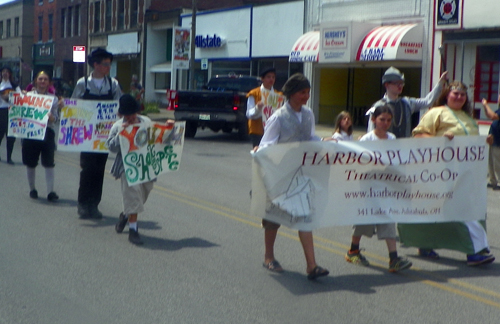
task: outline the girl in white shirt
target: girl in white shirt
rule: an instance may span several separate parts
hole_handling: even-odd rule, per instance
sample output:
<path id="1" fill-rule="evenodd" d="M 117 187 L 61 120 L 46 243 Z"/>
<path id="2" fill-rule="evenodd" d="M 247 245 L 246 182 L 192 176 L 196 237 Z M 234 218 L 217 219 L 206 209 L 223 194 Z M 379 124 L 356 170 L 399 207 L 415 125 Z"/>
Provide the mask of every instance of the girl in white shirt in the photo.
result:
<path id="1" fill-rule="evenodd" d="M 398 257 L 396 242 L 396 228 L 393 222 L 388 224 L 362 225 L 355 225 L 352 236 L 351 247 L 345 256 L 346 261 L 357 265 L 368 266 L 369 262 L 360 252 L 360 241 L 362 236 L 372 237 L 376 231 L 377 237 L 380 240 L 385 239 L 389 254 L 389 272 L 396 272 L 410 268 L 413 264 L 405 258 Z M 396 139 L 395 135 L 387 131 L 391 126 L 393 115 L 391 108 L 387 105 L 383 105 L 376 108 L 372 115 L 371 120 L 375 126 L 373 130 L 361 137 L 360 141 L 367 141 L 391 139 Z"/>
<path id="2" fill-rule="evenodd" d="M 335 130 L 331 138 L 336 141 L 344 141 L 342 140 L 353 141 L 353 131 L 352 118 L 348 111 L 343 111 L 337 115 L 335 126 Z"/>

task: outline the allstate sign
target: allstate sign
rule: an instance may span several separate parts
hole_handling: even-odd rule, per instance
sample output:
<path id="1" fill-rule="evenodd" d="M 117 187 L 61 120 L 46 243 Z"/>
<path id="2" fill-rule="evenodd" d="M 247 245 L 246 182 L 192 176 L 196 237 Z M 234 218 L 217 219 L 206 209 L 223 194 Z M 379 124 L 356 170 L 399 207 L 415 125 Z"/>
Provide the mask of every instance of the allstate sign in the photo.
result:
<path id="1" fill-rule="evenodd" d="M 213 36 L 209 35 L 203 36 L 198 34 L 195 38 L 195 46 L 198 48 L 217 48 L 222 47 L 225 43 L 225 41 L 219 36 L 215 34 Z"/>

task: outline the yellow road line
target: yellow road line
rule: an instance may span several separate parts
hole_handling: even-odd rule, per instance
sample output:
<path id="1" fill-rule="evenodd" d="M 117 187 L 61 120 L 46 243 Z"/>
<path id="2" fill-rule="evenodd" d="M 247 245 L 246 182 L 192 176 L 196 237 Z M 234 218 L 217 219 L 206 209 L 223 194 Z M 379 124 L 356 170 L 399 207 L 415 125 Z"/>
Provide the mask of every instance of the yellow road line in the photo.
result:
<path id="1" fill-rule="evenodd" d="M 160 195 L 164 196 L 213 213 L 250 225 L 257 228 L 261 227 L 259 218 L 207 201 L 184 194 L 156 185 L 155 187 Z M 459 286 L 459 287 L 500 299 L 500 294 L 496 292 L 466 283 L 455 279 L 451 279 L 434 274 L 426 271 L 426 274 L 442 281 L 447 281 L 448 285 L 429 280 L 407 272 L 403 273 L 406 277 L 414 279 L 414 280 L 444 291 L 450 292 L 463 297 L 495 307 L 500 309 L 500 303 L 453 287 L 449 287 L 449 284 Z M 349 246 L 333 241 L 315 235 L 315 247 L 339 255 L 343 256 Z M 298 236 L 291 230 L 283 227 L 284 231 L 278 231 L 279 235 L 299 242 Z M 371 262 L 371 265 L 387 271 L 387 265 L 388 259 L 380 256 L 372 254 L 375 258 L 385 262 L 385 264 Z M 341 251 L 316 242 L 319 242 L 335 246 L 342 249 Z M 412 267 L 413 273 L 423 271 L 425 271 L 416 267 Z M 247 220 L 246 218 L 254 219 L 258 221 Z M 240 215 L 241 217 L 235 216 Z"/>
<path id="2" fill-rule="evenodd" d="M 240 222 L 257 228 L 261 228 L 260 218 L 254 217 L 248 214 L 198 198 L 163 187 L 156 184 L 153 190 L 163 196 L 209 212 L 223 216 Z M 500 309 L 500 303 L 468 292 L 457 289 L 441 283 L 426 279 L 422 280 L 422 277 L 414 275 L 407 272 L 404 275 L 417 281 L 441 290 L 453 293 L 460 296 L 495 307 Z M 455 279 L 451 279 L 432 273 L 426 272 L 426 274 L 442 281 L 446 281 L 450 284 L 479 293 L 500 299 L 500 293 L 469 284 Z M 313 244 L 318 248 L 342 256 L 344 255 L 349 246 L 315 235 L 314 240 L 327 244 L 335 246 L 342 249 L 342 251 L 317 243 Z M 284 230 L 278 232 L 279 235 L 299 242 L 298 236 L 294 234 L 293 230 L 283 228 Z M 57 160 L 70 165 L 80 166 L 73 160 L 58 156 Z M 364 253 L 370 257 L 378 260 L 387 262 L 388 259 L 372 253 Z M 371 265 L 385 270 L 388 266 L 378 263 L 371 262 Z M 423 270 L 416 267 L 412 267 L 413 273 L 418 272 Z"/>

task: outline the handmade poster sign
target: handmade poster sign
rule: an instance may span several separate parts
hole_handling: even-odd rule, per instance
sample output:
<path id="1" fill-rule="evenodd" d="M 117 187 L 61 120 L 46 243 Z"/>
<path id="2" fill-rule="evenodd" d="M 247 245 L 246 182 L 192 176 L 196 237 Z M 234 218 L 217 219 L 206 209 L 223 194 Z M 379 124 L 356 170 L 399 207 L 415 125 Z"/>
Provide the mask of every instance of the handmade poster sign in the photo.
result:
<path id="1" fill-rule="evenodd" d="M 108 149 L 105 144 L 112 126 L 118 118 L 117 114 L 119 105 L 118 101 L 101 101 L 77 99 L 64 99 L 64 106 L 61 111 L 58 144 L 58 150 L 62 151 L 83 152 L 107 153 Z"/>
<path id="2" fill-rule="evenodd" d="M 184 138 L 185 122 L 176 122 L 175 125 L 169 126 L 154 122 L 149 123 L 141 123 L 141 125 L 131 125 L 121 131 L 119 140 L 127 181 L 131 185 L 138 184 L 156 179 L 159 175 L 178 170 L 181 160 Z"/>
<path id="3" fill-rule="evenodd" d="M 285 100 L 285 97 L 274 92 L 275 91 L 270 91 L 266 89 L 265 88 L 263 92 L 262 90 L 262 100 L 264 104 L 264 106 L 262 110 L 262 117 L 264 128 L 266 123 L 266 122 L 276 110 L 280 108 L 283 104 Z"/>
<path id="4" fill-rule="evenodd" d="M 20 138 L 39 140 L 44 140 L 46 129 L 48 121 L 48 116 L 54 100 L 53 96 L 28 93 L 24 94 L 15 92 L 11 92 L 9 95 L 10 108 L 9 109 L 9 123 L 8 136 Z"/>

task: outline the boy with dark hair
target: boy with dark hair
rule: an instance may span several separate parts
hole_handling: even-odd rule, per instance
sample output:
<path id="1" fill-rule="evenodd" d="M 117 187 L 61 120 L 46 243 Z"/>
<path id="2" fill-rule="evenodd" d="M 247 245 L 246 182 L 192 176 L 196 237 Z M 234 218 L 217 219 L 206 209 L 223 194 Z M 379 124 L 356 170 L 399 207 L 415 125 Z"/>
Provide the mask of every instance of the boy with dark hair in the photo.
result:
<path id="1" fill-rule="evenodd" d="M 80 165 L 82 169 L 80 175 L 80 180 L 78 194 L 78 213 L 81 219 L 91 218 L 98 219 L 102 218 L 102 213 L 99 211 L 98 206 L 101 200 L 104 175 L 108 153 L 102 152 L 81 152 L 80 157 Z M 113 58 L 112 54 L 101 48 L 96 48 L 88 57 L 88 65 L 94 69 L 88 77 L 83 77 L 79 79 L 72 94 L 72 98 L 91 100 L 118 100 L 123 95 L 117 80 L 109 76 L 110 69 Z"/>

